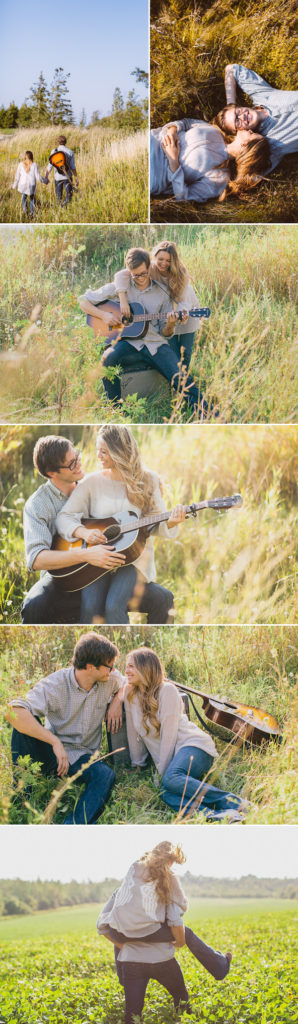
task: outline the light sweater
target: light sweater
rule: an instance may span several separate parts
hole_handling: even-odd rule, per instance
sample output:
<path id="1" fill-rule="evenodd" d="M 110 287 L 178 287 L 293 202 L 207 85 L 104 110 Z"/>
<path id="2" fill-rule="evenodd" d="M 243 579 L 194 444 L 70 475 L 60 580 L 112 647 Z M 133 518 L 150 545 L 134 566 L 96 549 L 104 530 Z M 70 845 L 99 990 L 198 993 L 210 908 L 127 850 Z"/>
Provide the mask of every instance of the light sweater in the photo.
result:
<path id="1" fill-rule="evenodd" d="M 78 484 L 57 516 L 56 524 L 58 533 L 68 541 L 77 540 L 73 535 L 74 531 L 81 523 L 82 518 L 93 518 L 102 519 L 130 509 L 136 512 L 140 517 L 140 509 L 132 505 L 128 498 L 125 485 L 120 481 L 114 480 L 102 473 L 97 472 L 86 476 Z M 156 579 L 156 572 L 154 560 L 154 546 L 153 537 L 149 536 L 142 553 L 133 564 L 148 583 Z M 159 480 L 157 474 L 151 473 L 154 480 L 154 496 L 156 508 L 162 512 L 167 510 L 160 492 Z M 166 538 L 177 536 L 178 526 L 169 530 L 165 521 L 157 526 L 154 531 Z"/>
<path id="2" fill-rule="evenodd" d="M 141 766 L 145 764 L 149 752 L 156 766 L 159 775 L 163 777 L 169 765 L 176 754 L 182 747 L 191 746 L 200 748 L 214 758 L 218 756 L 215 744 L 210 734 L 202 730 L 194 723 L 190 721 L 185 713 L 182 698 L 174 684 L 166 681 L 161 687 L 159 693 L 159 707 L 157 713 L 157 718 L 160 723 L 160 733 L 158 737 L 151 724 L 147 721 L 149 729 L 147 734 L 138 695 L 136 694 L 130 702 L 128 698 L 128 683 L 124 688 L 124 692 L 127 734 L 131 759 L 133 766 Z"/>
<path id="3" fill-rule="evenodd" d="M 153 196 L 161 195 L 174 195 L 178 201 L 192 200 L 203 203 L 212 198 L 218 197 L 226 186 L 229 179 L 229 174 L 227 167 L 221 166 L 227 160 L 228 156 L 223 136 L 217 127 L 201 120 L 184 118 L 170 123 L 160 128 L 150 130 L 150 191 Z M 164 138 L 170 125 L 176 125 L 180 144 L 179 163 L 178 170 L 171 172 L 167 158 L 162 148 Z"/>
<path id="4" fill-rule="evenodd" d="M 18 164 L 13 185 L 13 189 L 17 189 L 21 194 L 32 196 L 35 192 L 37 181 L 42 182 L 45 180 L 41 177 L 37 163 L 33 162 L 30 166 L 29 170 L 27 172 L 24 166 L 23 161 Z"/>
<path id="5" fill-rule="evenodd" d="M 137 938 L 140 934 L 140 939 L 136 944 L 131 943 L 124 945 L 119 954 L 119 959 L 123 961 L 142 962 L 162 962 L 172 958 L 175 954 L 175 948 L 172 942 L 164 942 L 146 945 L 146 941 L 141 941 L 141 937 L 153 934 L 166 920 L 169 926 L 180 926 L 183 922 L 183 914 L 187 909 L 188 903 L 178 878 L 173 874 L 171 878 L 170 898 L 168 903 L 160 899 L 156 892 L 156 882 L 148 881 L 146 866 L 137 860 L 131 866 L 120 887 L 107 903 L 98 918 L 97 927 L 99 934 L 105 934 L 107 927 L 111 927 L 124 934 L 129 938 Z"/>

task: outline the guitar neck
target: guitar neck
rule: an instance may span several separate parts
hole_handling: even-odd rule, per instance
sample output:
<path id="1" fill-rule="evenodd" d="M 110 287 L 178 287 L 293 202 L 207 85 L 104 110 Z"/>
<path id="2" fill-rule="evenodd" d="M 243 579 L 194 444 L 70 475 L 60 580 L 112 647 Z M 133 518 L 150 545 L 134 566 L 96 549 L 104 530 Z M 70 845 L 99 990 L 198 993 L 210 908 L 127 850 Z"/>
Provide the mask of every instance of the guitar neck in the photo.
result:
<path id="1" fill-rule="evenodd" d="M 168 520 L 172 514 L 172 510 L 161 513 L 148 515 L 137 520 L 131 523 L 124 524 L 121 528 L 121 533 L 126 533 L 131 532 L 136 529 L 144 528 L 150 526 L 157 525 Z M 190 506 L 186 506 L 186 517 L 193 515 L 198 511 L 208 508 L 218 508 L 227 507 L 221 504 L 226 500 L 224 499 L 216 499 L 212 500 L 206 500 L 197 504 L 193 504 Z"/>
<path id="2" fill-rule="evenodd" d="M 140 314 L 133 315 L 131 322 L 137 323 L 138 322 L 142 323 L 147 322 L 156 322 L 163 318 L 161 313 L 152 314 L 146 313 L 144 310 L 144 313 Z M 188 311 L 188 317 L 203 317 L 208 318 L 210 314 L 210 310 L 206 307 L 207 308 L 195 308 Z M 178 312 L 178 318 L 182 320 L 182 311 L 171 311 L 174 312 Z"/>

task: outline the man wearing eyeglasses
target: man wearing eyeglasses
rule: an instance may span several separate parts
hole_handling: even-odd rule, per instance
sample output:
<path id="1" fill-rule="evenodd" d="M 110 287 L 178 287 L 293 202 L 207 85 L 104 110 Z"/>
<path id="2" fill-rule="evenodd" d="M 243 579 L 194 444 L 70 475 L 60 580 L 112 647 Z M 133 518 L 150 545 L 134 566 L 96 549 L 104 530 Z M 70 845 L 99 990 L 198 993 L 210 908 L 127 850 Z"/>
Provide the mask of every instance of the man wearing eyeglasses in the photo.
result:
<path id="1" fill-rule="evenodd" d="M 298 150 L 298 91 L 281 90 L 273 88 L 255 72 L 239 64 L 228 64 L 225 69 L 225 87 L 227 106 L 216 115 L 213 122 L 226 133 L 235 134 L 239 130 L 244 129 L 260 133 L 269 139 L 271 157 L 269 171 L 273 169 L 283 157 Z M 253 100 L 253 107 L 236 106 L 236 84 Z"/>
<path id="2" fill-rule="evenodd" d="M 10 702 L 7 717 L 13 727 L 11 745 L 15 779 L 19 780 L 21 769 L 18 759 L 30 755 L 31 761 L 40 763 L 42 773 L 47 776 L 57 776 L 61 779 L 78 775 L 81 782 L 85 784 L 84 790 L 73 810 L 65 819 L 64 824 L 94 824 L 102 812 L 115 782 L 115 774 L 107 761 L 100 761 L 100 749 L 103 723 L 106 718 L 107 729 L 116 733 L 122 723 L 122 709 L 124 676 L 114 667 L 119 650 L 109 639 L 93 631 L 82 635 L 75 646 L 71 666 L 51 673 L 30 688 L 25 697 L 18 697 Z M 23 797 L 31 797 L 27 790 Z"/>
<path id="3" fill-rule="evenodd" d="M 146 314 L 159 315 L 158 321 L 150 322 L 145 336 L 137 338 L 120 338 L 104 355 L 102 360 L 104 368 L 112 368 L 120 365 L 124 370 L 155 369 L 172 384 L 174 389 L 178 390 L 180 386 L 180 369 L 178 356 L 172 350 L 166 341 L 173 336 L 178 313 L 173 310 L 169 295 L 165 287 L 151 278 L 150 255 L 145 249 L 133 248 L 127 252 L 125 259 L 126 269 L 115 274 L 114 281 L 94 291 L 89 290 L 79 299 L 80 305 L 84 312 L 104 320 L 112 327 L 119 326 L 119 322 L 113 314 L 105 312 L 97 304 L 109 299 L 121 301 L 121 309 L 125 316 L 130 302 L 141 302 Z M 107 377 L 103 377 L 103 384 L 108 397 L 116 406 L 121 398 L 121 382 L 118 376 L 111 380 Z M 197 411 L 200 401 L 200 393 L 189 374 L 186 382 L 185 399 L 193 409 Z M 184 314 L 183 323 L 188 319 L 188 314 Z"/>
<path id="4" fill-rule="evenodd" d="M 81 464 L 81 453 L 75 450 L 71 441 L 63 436 L 49 435 L 39 438 L 33 451 L 33 463 L 35 468 L 46 481 L 31 496 L 25 504 L 24 513 L 24 534 L 26 561 L 28 569 L 40 572 L 40 577 L 27 594 L 22 606 L 21 615 L 23 624 L 36 624 L 80 622 L 80 592 L 69 593 L 60 588 L 58 580 L 51 575 L 52 570 L 81 563 L 82 559 L 81 547 L 73 547 L 67 551 L 52 551 L 53 538 L 56 532 L 56 518 L 79 481 L 85 476 Z M 165 622 L 167 613 L 172 606 L 173 596 L 169 590 L 152 582 L 145 585 L 140 611 L 153 615 L 153 621 Z M 84 561 L 96 566 L 100 566 L 109 571 L 119 568 L 125 561 L 125 555 L 116 551 L 111 545 L 99 543 L 84 550 Z"/>

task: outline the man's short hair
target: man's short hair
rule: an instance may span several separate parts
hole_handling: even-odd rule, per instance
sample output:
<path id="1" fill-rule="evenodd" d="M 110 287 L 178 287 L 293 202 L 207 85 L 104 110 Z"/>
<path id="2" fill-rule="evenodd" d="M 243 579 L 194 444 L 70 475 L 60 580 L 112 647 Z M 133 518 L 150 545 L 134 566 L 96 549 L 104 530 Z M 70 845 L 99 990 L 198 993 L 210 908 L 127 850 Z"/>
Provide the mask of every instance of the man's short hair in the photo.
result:
<path id="1" fill-rule="evenodd" d="M 72 661 L 74 668 L 81 669 L 85 669 L 87 664 L 91 664 L 97 668 L 104 664 L 108 664 L 114 660 L 119 653 L 118 648 L 109 639 L 102 635 L 97 634 L 94 630 L 82 635 L 76 644 L 74 650 Z"/>
<path id="2" fill-rule="evenodd" d="M 33 462 L 34 466 L 43 477 L 48 477 L 49 473 L 53 473 L 58 471 L 63 463 L 67 452 L 73 443 L 63 436 L 53 435 L 47 435 L 39 438 L 35 445 L 33 455 Z"/>
<path id="3" fill-rule="evenodd" d="M 233 130 L 229 128 L 229 132 L 225 126 L 224 119 L 226 113 L 233 108 L 235 109 L 235 103 L 230 103 L 220 110 L 212 120 L 212 123 L 218 127 L 223 133 L 231 135 L 236 134 L 236 128 Z"/>
<path id="4" fill-rule="evenodd" d="M 139 266 L 144 262 L 148 270 L 150 263 L 150 256 L 148 251 L 140 248 L 132 248 L 128 250 L 125 258 L 125 262 L 126 266 L 129 270 L 133 270 Z"/>
<path id="5" fill-rule="evenodd" d="M 67 139 L 66 139 L 65 135 L 60 135 L 57 140 L 57 144 L 60 145 L 64 145 L 65 147 L 66 143 Z"/>

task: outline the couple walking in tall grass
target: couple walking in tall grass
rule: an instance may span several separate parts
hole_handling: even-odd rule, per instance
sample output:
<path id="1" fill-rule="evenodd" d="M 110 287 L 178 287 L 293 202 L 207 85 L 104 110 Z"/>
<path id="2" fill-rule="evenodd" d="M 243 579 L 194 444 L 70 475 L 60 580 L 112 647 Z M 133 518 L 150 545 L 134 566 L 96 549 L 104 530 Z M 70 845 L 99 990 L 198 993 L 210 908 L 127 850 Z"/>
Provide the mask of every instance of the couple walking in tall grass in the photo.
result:
<path id="1" fill-rule="evenodd" d="M 45 175 L 41 176 L 38 165 L 34 160 L 33 151 L 25 150 L 24 158 L 18 164 L 12 189 L 17 189 L 22 199 L 22 213 L 26 216 L 28 212 L 33 219 L 35 212 L 35 197 L 37 182 L 48 185 L 50 172 L 54 169 L 55 189 L 57 203 L 65 207 L 71 201 L 73 190 L 73 175 L 77 188 L 79 183 L 76 170 L 74 152 L 66 146 L 67 139 L 65 135 L 59 135 L 56 146 L 50 153 Z"/>

